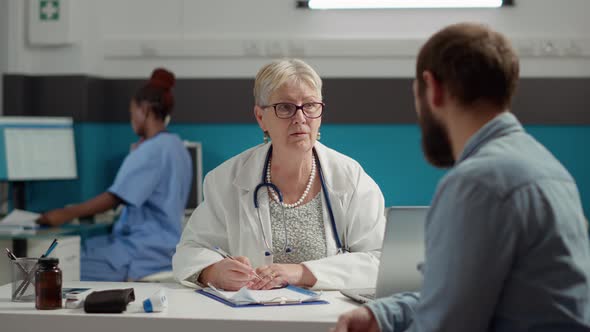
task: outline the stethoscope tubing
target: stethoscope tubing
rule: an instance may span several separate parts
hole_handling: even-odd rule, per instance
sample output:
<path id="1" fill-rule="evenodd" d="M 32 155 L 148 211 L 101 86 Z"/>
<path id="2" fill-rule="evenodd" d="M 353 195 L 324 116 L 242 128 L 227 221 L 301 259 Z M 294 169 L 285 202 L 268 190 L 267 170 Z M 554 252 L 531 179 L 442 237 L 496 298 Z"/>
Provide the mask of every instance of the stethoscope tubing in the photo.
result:
<path id="1" fill-rule="evenodd" d="M 342 253 L 344 249 L 341 242 L 337 231 L 337 227 L 331 204 L 331 201 L 329 197 L 328 192 L 326 187 L 322 168 L 319 161 L 319 157 L 317 155 L 315 148 L 313 150 L 314 158 L 316 158 L 318 172 L 322 189 L 325 198 L 327 209 L 328 207 L 328 212 L 331 222 L 333 234 L 337 247 L 339 252 Z"/>
<path id="2" fill-rule="evenodd" d="M 266 176 L 268 168 L 268 162 L 272 152 L 272 145 L 268 151 L 266 156 L 262 174 L 262 182 L 255 187 L 253 198 L 254 206 L 257 209 L 258 217 L 264 241 L 268 251 L 264 252 L 266 256 L 270 256 L 271 249 L 265 235 L 259 211 L 258 192 L 262 188 L 272 188 L 279 198 L 279 202 L 283 203 L 283 198 L 282 194 L 276 185 L 266 181 Z M 317 167 L 320 179 L 320 181 L 328 212 L 331 223 L 333 234 L 337 247 L 339 253 L 345 252 L 338 234 L 337 227 L 325 181 L 320 161 L 315 148 L 313 148 L 313 156 L 316 160 Z M 285 251 L 290 252 L 291 250 L 288 245 L 287 238 L 286 221 L 283 220 L 283 224 L 285 228 Z M 284 212 L 283 214 L 283 218 L 284 220 Z"/>
<path id="3" fill-rule="evenodd" d="M 277 186 L 268 182 L 264 182 L 257 185 L 254 191 L 254 205 L 256 209 L 258 219 L 262 234 L 263 240 L 267 249 L 265 252 L 265 256 L 272 256 L 272 249 L 266 237 L 262 223 L 260 215 L 260 211 L 258 201 L 258 191 L 262 188 L 266 188 L 270 187 L 277 193 L 280 203 L 284 202 L 280 191 Z M 282 216 L 284 232 L 284 244 L 283 251 L 287 253 L 292 251 L 288 243 L 288 239 L 286 223 L 285 216 L 285 207 L 281 205 L 282 211 Z"/>

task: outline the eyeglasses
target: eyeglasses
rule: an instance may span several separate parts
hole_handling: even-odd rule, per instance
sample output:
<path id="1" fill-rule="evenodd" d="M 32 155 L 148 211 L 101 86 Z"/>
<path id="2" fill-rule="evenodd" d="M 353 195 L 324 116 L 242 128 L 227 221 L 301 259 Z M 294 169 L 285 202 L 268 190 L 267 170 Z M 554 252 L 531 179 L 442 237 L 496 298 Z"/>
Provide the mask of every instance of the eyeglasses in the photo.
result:
<path id="1" fill-rule="evenodd" d="M 292 103 L 277 103 L 260 107 L 264 108 L 273 107 L 277 117 L 283 119 L 287 119 L 292 117 L 296 114 L 297 110 L 301 109 L 306 118 L 315 119 L 321 117 L 325 104 L 322 102 L 312 102 L 310 103 L 305 103 L 301 105 L 297 105 Z"/>

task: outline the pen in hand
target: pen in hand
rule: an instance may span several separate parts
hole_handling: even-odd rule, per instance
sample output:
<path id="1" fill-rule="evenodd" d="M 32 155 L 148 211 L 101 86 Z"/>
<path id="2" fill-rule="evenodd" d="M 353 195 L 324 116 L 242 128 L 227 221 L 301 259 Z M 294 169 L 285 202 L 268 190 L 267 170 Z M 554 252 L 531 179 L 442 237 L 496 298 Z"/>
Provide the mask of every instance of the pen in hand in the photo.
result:
<path id="1" fill-rule="evenodd" d="M 238 260 L 229 254 L 219 247 L 216 246 L 212 248 L 212 249 L 223 257 L 226 258 L 239 262 Z M 263 278 L 258 275 L 255 271 L 253 271 L 253 275 L 259 280 L 263 280 Z"/>

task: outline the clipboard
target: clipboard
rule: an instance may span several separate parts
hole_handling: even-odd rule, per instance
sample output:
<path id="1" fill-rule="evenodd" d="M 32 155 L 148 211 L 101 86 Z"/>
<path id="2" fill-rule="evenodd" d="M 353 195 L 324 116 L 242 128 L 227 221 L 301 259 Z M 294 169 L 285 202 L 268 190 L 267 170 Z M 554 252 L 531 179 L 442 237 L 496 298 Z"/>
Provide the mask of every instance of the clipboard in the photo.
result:
<path id="1" fill-rule="evenodd" d="M 329 304 L 328 301 L 317 298 L 310 300 L 305 300 L 303 301 L 295 299 L 288 299 L 272 301 L 260 302 L 239 303 L 231 301 L 227 299 L 207 291 L 206 289 L 202 289 L 196 290 L 196 292 L 217 301 L 234 308 L 253 307 L 282 306 L 304 305 L 308 305 Z M 284 289 L 307 296 L 319 296 L 320 294 L 309 290 L 294 286 L 288 284 Z"/>

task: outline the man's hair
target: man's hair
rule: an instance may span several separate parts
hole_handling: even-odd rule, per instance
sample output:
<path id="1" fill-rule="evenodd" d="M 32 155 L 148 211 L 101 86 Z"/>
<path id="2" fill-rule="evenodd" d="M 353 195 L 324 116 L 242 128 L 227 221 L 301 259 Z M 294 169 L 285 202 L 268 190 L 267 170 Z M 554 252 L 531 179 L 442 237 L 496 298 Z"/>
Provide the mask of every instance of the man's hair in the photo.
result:
<path id="1" fill-rule="evenodd" d="M 480 24 L 468 23 L 462 23 L 449 26 L 441 30 L 434 35 L 423 45 L 417 58 L 416 75 L 420 92 L 422 95 L 425 84 L 422 75 L 424 71 L 430 71 L 436 80 L 441 83 L 446 90 L 463 105 L 467 106 L 482 102 L 488 103 L 500 108 L 508 108 L 515 92 L 519 75 L 519 65 L 518 58 L 508 40 L 502 35 Z"/>

